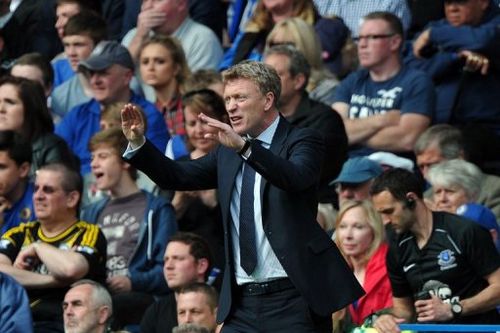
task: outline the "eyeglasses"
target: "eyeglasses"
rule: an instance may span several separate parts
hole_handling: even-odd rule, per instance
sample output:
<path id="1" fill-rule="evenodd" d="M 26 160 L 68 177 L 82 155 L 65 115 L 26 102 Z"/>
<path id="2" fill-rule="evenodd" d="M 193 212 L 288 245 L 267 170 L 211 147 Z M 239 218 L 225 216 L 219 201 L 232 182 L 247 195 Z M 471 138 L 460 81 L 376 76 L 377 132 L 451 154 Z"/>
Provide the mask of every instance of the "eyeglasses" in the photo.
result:
<path id="1" fill-rule="evenodd" d="M 362 35 L 355 37 L 352 38 L 354 42 L 358 43 L 360 41 L 364 39 L 370 42 L 373 41 L 380 39 L 383 39 L 391 37 L 395 35 L 395 33 L 392 33 L 388 34 L 378 34 Z"/>
<path id="2" fill-rule="evenodd" d="M 41 190 L 44 194 L 48 194 L 49 195 L 54 193 L 60 189 L 58 189 L 52 186 L 46 185 L 42 186 L 34 184 L 34 193 L 38 192 L 41 188 Z"/>
<path id="3" fill-rule="evenodd" d="M 296 46 L 294 42 L 284 42 L 274 41 L 270 41 L 268 44 L 269 47 L 271 48 L 275 46 L 281 46 L 281 45 L 285 46 L 294 47 Z"/>

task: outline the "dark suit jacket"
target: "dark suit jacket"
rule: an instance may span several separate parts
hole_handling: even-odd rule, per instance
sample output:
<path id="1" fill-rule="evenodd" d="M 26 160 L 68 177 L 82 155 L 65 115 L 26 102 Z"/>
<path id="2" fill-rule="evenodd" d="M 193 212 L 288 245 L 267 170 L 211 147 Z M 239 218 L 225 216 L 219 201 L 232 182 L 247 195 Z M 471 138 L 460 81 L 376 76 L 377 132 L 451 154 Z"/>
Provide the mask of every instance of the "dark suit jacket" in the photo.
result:
<path id="1" fill-rule="evenodd" d="M 262 176 L 261 191 L 262 215 L 265 233 L 276 255 L 292 282 L 315 313 L 326 316 L 359 298 L 364 293 L 337 248 L 316 221 L 317 205 L 317 189 L 324 149 L 322 138 L 312 130 L 295 128 L 281 118 L 269 150 L 254 142 L 251 147 L 252 153 L 247 162 Z M 220 145 L 211 153 L 199 159 L 185 162 L 176 162 L 167 158 L 150 143 L 146 143 L 129 161 L 134 166 L 143 171 L 161 187 L 180 190 L 196 190 L 218 188 L 219 197 L 223 218 L 226 263 L 217 316 L 219 322 L 223 322 L 231 311 L 232 297 L 232 289 L 235 285 L 230 229 L 230 203 L 236 177 L 244 160 L 233 150 Z"/>

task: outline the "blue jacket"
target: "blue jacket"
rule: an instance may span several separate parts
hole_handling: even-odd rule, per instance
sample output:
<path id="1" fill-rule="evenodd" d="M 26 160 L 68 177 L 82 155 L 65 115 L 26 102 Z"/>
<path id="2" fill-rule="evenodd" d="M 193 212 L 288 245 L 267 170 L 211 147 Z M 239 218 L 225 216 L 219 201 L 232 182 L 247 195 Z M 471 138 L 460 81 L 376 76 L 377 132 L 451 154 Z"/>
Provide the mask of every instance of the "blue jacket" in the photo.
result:
<path id="1" fill-rule="evenodd" d="M 408 66 L 426 71 L 432 77 L 436 87 L 437 97 L 435 123 L 456 123 L 460 124 L 477 123 L 487 124 L 500 134 L 500 108 L 495 94 L 490 92 L 500 91 L 500 10 L 491 4 L 484 13 L 481 21 L 477 26 L 465 25 L 457 27 L 450 25 L 446 19 L 431 22 L 426 28 L 430 28 L 430 42 L 434 47 L 436 52 L 426 59 L 419 59 L 414 56 L 411 42 L 407 43 L 403 56 L 405 62 Z M 478 73 L 462 73 L 463 62 L 459 59 L 458 54 L 461 50 L 468 50 L 480 53 L 488 57 L 490 61 L 490 68 L 487 75 L 482 75 Z M 456 115 L 449 114 L 457 94 L 461 80 L 463 85 Z"/>
<path id="2" fill-rule="evenodd" d="M 172 206 L 165 198 L 154 195 L 146 191 L 142 192 L 146 194 L 147 205 L 144 218 L 139 231 L 139 239 L 133 254 L 129 260 L 129 277 L 132 283 L 132 290 L 158 295 L 167 293 L 169 290 L 163 275 L 163 255 L 170 236 L 176 233 L 177 227 L 174 211 Z M 80 215 L 82 220 L 92 223 L 96 222 L 98 217 L 109 201 L 109 198 L 104 198 L 83 208 Z"/>
<path id="3" fill-rule="evenodd" d="M 68 112 L 57 126 L 55 132 L 64 139 L 75 154 L 80 158 L 81 166 L 81 174 L 84 175 L 90 173 L 90 165 L 91 155 L 88 149 L 88 144 L 92 136 L 100 130 L 101 106 L 95 99 L 91 100 L 75 107 L 69 112 Z M 138 105 L 142 108 L 147 119 L 147 128 L 146 135 L 160 151 L 164 151 L 169 137 L 168 130 L 162 115 L 153 104 L 132 92 L 130 102 Z"/>
<path id="4" fill-rule="evenodd" d="M 6 274 L 0 272 L 0 332 L 5 333 L 29 333 L 33 332 L 33 328 L 31 311 L 27 295 L 25 289 L 12 278 Z"/>

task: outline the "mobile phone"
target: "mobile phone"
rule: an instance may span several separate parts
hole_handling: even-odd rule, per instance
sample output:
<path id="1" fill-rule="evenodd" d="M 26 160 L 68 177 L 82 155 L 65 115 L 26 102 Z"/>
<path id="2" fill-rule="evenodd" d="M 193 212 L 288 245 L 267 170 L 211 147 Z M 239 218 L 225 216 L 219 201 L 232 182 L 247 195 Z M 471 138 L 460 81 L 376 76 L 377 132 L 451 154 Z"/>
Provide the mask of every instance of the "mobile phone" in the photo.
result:
<path id="1" fill-rule="evenodd" d="M 423 290 L 419 292 L 415 295 L 415 300 L 428 300 L 432 298 L 431 295 L 428 290 Z"/>

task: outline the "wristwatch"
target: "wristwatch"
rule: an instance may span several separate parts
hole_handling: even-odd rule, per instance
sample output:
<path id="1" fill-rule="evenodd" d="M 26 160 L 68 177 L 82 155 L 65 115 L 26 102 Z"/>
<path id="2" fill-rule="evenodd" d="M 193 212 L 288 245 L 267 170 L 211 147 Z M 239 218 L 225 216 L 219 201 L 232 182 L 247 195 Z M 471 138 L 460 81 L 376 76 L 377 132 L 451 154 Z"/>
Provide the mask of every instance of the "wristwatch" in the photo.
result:
<path id="1" fill-rule="evenodd" d="M 453 316 L 453 318 L 458 318 L 461 316 L 463 308 L 460 302 L 457 300 L 458 301 L 453 301 L 451 304 L 451 309 Z"/>
<path id="2" fill-rule="evenodd" d="M 251 152 L 251 144 L 252 140 L 246 137 L 242 137 L 245 142 L 244 146 L 238 152 L 238 154 L 246 159 L 250 156 Z"/>

